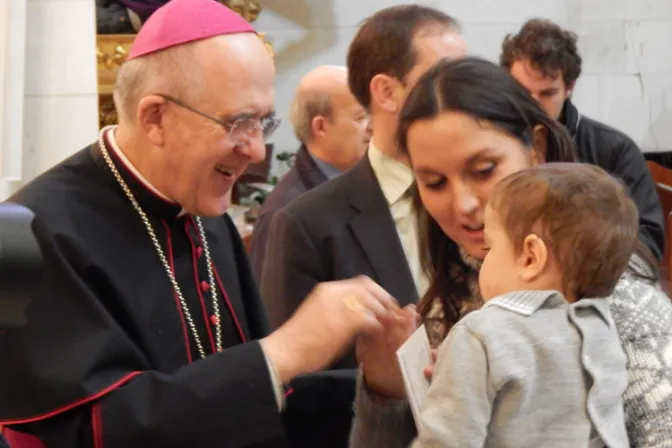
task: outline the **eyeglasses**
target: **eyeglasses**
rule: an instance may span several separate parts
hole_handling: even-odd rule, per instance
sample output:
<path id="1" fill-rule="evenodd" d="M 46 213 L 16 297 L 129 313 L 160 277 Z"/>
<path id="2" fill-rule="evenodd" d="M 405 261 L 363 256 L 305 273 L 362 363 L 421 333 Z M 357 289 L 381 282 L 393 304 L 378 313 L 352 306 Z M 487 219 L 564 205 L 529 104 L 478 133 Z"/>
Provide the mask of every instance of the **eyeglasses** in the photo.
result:
<path id="1" fill-rule="evenodd" d="M 260 131 L 265 141 L 273 134 L 280 124 L 281 120 L 273 115 L 260 118 L 249 115 L 240 116 L 233 120 L 229 121 L 224 121 L 196 109 L 169 95 L 161 94 L 157 94 L 162 98 L 190 111 L 210 120 L 222 126 L 234 139 L 238 139 L 243 136 L 251 138 L 257 137 Z"/>

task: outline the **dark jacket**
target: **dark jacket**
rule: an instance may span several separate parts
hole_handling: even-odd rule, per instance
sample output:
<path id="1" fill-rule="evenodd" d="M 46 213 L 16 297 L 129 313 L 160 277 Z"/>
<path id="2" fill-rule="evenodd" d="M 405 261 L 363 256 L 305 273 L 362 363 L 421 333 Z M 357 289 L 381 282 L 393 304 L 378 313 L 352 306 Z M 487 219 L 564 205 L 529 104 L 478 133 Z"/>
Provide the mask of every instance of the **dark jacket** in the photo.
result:
<path id="1" fill-rule="evenodd" d="M 311 289 L 320 282 L 350 278 L 362 274 L 369 276 L 389 292 L 403 305 L 417 302 L 418 297 L 414 282 L 386 200 L 371 166 L 367 155 L 356 166 L 339 177 L 323 184 L 297 199 L 276 213 L 271 224 L 261 285 L 262 294 L 268 310 L 272 326 L 277 327 L 288 319 Z M 340 367 L 357 367 L 352 358 Z"/>
<path id="2" fill-rule="evenodd" d="M 282 208 L 301 195 L 326 181 L 327 177 L 319 168 L 303 144 L 296 155 L 293 167 L 283 176 L 263 203 L 258 216 L 255 222 L 251 244 L 250 256 L 255 276 L 260 283 L 268 234 L 271 221 L 276 211 Z"/>
<path id="3" fill-rule="evenodd" d="M 214 277 L 211 283 L 199 231 L 193 217 L 180 215 L 181 206 L 164 201 L 138 180 L 114 152 L 110 153 L 113 163 L 145 214 L 184 295 L 183 305 L 174 299 L 174 290 L 142 221 L 107 165 L 98 143 L 78 152 L 30 182 L 8 200 L 29 208 L 36 216 L 32 227 L 44 258 L 44 272 L 38 290 L 26 312 L 28 324 L 0 335 L 0 392 L 0 425 L 19 433 L 33 435 L 48 447 L 73 447 L 144 448 L 150 446 L 238 447 L 285 446 L 285 428 L 278 410 L 267 361 L 257 340 L 267 336 L 269 325 L 238 231 L 229 216 L 202 218 L 202 227 L 208 240 Z M 190 322 L 203 339 L 201 350 L 209 356 L 203 360 L 184 319 L 186 309 L 192 310 Z M 211 318 L 215 313 L 220 320 L 223 351 L 216 353 Z"/>
<path id="4" fill-rule="evenodd" d="M 665 243 L 665 232 L 663 211 L 657 194 L 655 184 L 649 171 L 644 156 L 634 141 L 622 132 L 580 114 L 576 107 L 570 101 L 566 101 L 560 120 L 571 133 L 577 148 L 578 157 L 581 162 L 599 166 L 611 174 L 618 177 L 626 184 L 639 211 L 640 217 L 640 239 L 654 255 L 658 260 L 662 259 Z"/>
<path id="5" fill-rule="evenodd" d="M 313 189 L 276 212 L 270 227 L 261 284 L 262 294 L 274 328 L 282 324 L 290 317 L 313 287 L 320 282 L 350 278 L 362 274 L 369 276 L 396 298 L 403 305 L 417 302 L 417 291 L 386 200 L 369 162 L 368 156 L 364 156 L 358 164 L 346 173 Z M 295 417 L 303 423 L 306 431 L 295 438 L 292 429 L 288 430 L 288 438 L 291 446 L 301 447 L 344 448 L 348 446 L 357 371 L 357 365 L 353 349 L 332 367 L 337 370 L 308 376 L 294 382 L 296 398 L 302 405 L 294 407 Z M 320 394 L 319 408 L 310 409 L 304 396 Z M 289 428 L 298 427 L 293 421 L 286 421 Z M 304 381 L 307 388 L 296 388 Z M 294 397 L 290 396 L 288 402 L 289 408 Z"/>

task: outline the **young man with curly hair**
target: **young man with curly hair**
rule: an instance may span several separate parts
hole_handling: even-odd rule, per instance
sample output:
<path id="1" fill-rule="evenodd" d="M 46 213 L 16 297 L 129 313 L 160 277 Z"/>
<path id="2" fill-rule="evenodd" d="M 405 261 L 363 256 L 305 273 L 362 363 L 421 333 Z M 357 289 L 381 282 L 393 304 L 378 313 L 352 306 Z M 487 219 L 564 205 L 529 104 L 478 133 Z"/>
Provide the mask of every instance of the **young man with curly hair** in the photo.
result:
<path id="1" fill-rule="evenodd" d="M 535 18 L 525 23 L 517 34 L 504 37 L 500 62 L 530 93 L 553 118 L 557 119 L 570 131 L 575 143 L 578 157 L 581 162 L 597 165 L 621 179 L 626 183 L 639 210 L 640 218 L 640 239 L 660 261 L 663 254 L 665 241 L 663 212 L 649 171 L 642 153 L 635 142 L 622 132 L 581 114 L 570 99 L 582 69 L 582 59 L 577 48 L 577 35 L 548 20 Z"/>

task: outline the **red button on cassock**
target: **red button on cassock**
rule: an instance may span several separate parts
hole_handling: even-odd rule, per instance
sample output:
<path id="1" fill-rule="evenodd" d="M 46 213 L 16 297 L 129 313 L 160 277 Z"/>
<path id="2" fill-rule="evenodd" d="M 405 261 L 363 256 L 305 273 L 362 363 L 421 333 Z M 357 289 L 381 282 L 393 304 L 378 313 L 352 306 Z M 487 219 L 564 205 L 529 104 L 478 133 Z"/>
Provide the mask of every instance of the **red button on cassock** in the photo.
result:
<path id="1" fill-rule="evenodd" d="M 202 281 L 200 285 L 203 292 L 207 292 L 209 290 L 210 286 L 208 282 L 204 281 Z"/>

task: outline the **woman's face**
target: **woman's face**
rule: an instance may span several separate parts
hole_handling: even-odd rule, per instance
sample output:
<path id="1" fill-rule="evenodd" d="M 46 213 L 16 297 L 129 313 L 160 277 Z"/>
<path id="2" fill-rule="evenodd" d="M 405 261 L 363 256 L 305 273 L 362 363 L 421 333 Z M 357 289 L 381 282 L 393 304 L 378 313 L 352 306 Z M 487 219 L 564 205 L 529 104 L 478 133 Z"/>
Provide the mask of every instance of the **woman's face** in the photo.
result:
<path id="1" fill-rule="evenodd" d="M 421 199 L 424 206 L 446 235 L 471 256 L 482 261 L 487 252 L 483 230 L 485 206 L 492 189 L 499 180 L 536 162 L 534 154 L 517 139 L 484 120 L 478 121 L 469 115 L 460 112 L 448 111 L 432 119 L 419 121 L 410 126 L 407 137 L 407 146 L 415 174 Z"/>

